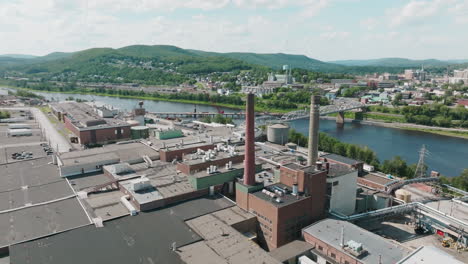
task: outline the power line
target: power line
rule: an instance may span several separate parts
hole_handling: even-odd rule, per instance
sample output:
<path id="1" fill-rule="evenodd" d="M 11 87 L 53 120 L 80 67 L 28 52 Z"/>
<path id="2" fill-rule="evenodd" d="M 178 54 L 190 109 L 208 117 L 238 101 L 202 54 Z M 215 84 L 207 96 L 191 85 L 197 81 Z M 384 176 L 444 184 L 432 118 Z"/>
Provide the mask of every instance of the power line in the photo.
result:
<path id="1" fill-rule="evenodd" d="M 425 144 L 424 146 L 423 144 L 422 147 L 420 151 L 419 152 L 419 159 L 416 170 L 415 171 L 414 178 L 422 178 L 427 177 L 427 176 L 426 172 L 427 168 L 424 161 L 425 157 L 428 156 L 429 152 L 426 148 Z"/>

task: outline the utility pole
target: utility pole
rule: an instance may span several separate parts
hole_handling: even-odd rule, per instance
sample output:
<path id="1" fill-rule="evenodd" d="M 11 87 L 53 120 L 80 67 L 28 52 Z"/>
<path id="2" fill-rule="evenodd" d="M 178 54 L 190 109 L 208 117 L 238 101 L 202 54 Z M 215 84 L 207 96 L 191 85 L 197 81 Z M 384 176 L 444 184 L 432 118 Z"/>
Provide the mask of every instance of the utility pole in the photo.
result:
<path id="1" fill-rule="evenodd" d="M 424 162 L 425 156 L 429 155 L 428 154 L 428 151 L 425 146 L 424 144 L 419 152 L 419 159 L 416 170 L 415 171 L 414 178 L 422 178 L 427 177 L 426 170 L 427 169 Z"/>

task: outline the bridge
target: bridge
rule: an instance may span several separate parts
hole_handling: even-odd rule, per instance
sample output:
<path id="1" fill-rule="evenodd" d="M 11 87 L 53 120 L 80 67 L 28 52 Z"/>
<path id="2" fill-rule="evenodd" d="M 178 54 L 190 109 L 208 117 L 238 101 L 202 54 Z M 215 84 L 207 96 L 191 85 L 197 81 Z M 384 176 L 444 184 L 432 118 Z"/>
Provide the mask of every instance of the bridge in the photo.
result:
<path id="1" fill-rule="evenodd" d="M 344 112 L 354 110 L 365 108 L 366 105 L 350 98 L 338 98 L 333 101 L 333 104 L 320 107 L 320 115 L 326 115 L 334 113 L 338 113 L 337 118 L 337 123 L 341 124 L 344 123 Z M 302 119 L 309 118 L 310 113 L 309 109 L 303 109 L 290 112 L 285 114 L 277 113 L 268 113 L 256 112 L 256 125 L 260 125 L 273 122 L 284 122 Z M 223 112 L 217 111 L 219 112 L 147 112 L 161 118 L 200 118 L 208 116 L 213 117 L 220 114 L 226 117 L 230 117 L 234 119 L 245 119 L 245 112 Z"/>
<path id="2" fill-rule="evenodd" d="M 366 107 L 366 105 L 362 103 L 352 99 L 346 98 L 338 98 L 333 101 L 333 104 L 320 107 L 320 115 L 326 115 L 336 113 L 338 113 L 337 118 L 337 123 L 344 123 L 344 112 L 347 111 L 359 109 Z M 301 119 L 309 118 L 310 112 L 307 108 L 302 110 L 299 110 L 290 112 L 284 115 L 279 119 L 282 121 L 289 121 Z"/>

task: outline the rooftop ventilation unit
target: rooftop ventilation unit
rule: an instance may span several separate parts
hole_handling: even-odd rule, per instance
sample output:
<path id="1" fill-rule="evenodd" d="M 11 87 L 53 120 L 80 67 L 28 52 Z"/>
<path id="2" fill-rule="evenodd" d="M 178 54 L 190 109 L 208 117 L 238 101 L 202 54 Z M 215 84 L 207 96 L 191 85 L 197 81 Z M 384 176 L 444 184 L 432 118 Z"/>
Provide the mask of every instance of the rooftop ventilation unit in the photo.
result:
<path id="1" fill-rule="evenodd" d="M 362 243 L 360 243 L 355 241 L 351 240 L 347 242 L 346 247 L 346 251 L 347 251 L 353 255 L 353 256 L 357 257 L 361 255 L 366 252 L 363 247 Z"/>

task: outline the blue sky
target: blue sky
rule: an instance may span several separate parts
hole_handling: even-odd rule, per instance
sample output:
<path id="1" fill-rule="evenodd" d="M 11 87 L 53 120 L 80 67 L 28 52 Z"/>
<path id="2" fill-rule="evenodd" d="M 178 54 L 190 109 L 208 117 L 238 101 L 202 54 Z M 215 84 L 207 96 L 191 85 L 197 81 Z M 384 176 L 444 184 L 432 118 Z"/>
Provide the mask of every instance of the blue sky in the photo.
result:
<path id="1" fill-rule="evenodd" d="M 42 55 L 56 51 L 75 51 L 95 47 L 119 47 L 136 44 L 168 44 L 185 48 L 224 52 L 244 51 L 249 52 L 302 54 L 321 60 L 364 59 L 390 57 L 454 59 L 468 59 L 468 0 L 0 0 L 0 54 L 15 53 Z"/>

